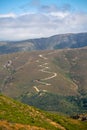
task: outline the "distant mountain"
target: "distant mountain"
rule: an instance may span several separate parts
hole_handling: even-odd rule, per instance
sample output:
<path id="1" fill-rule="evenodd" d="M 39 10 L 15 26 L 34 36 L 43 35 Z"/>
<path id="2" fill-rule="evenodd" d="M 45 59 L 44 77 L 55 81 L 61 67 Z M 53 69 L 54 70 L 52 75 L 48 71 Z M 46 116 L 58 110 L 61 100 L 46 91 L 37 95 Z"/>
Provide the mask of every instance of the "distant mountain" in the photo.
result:
<path id="1" fill-rule="evenodd" d="M 78 48 L 87 46 L 87 33 L 79 33 L 77 34 L 62 34 L 53 36 L 46 38 L 42 38 L 32 39 L 20 41 L 14 41 L 0 42 L 0 53 L 9 53 L 23 51 L 41 50 L 52 50 L 56 49 L 71 48 Z"/>

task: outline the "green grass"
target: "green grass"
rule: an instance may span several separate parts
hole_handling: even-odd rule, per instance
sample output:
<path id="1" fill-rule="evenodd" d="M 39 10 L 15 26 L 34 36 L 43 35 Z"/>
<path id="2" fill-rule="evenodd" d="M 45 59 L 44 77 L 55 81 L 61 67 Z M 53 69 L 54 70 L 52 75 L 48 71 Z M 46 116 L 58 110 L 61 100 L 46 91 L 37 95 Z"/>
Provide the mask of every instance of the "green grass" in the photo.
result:
<path id="1" fill-rule="evenodd" d="M 57 123 L 61 124 L 66 130 L 86 130 L 87 126 L 87 122 L 83 122 L 76 120 L 72 120 L 71 118 L 67 117 L 64 116 L 59 114 L 60 115 L 54 114 L 47 114 L 49 113 L 46 114 L 48 118 L 50 118 Z"/>
<path id="2" fill-rule="evenodd" d="M 28 125 L 42 127 L 40 128 L 45 128 L 47 130 L 61 130 L 61 128 L 60 127 L 56 128 L 53 124 L 50 123 L 50 121 L 53 122 L 60 124 L 60 126 L 64 127 L 67 130 L 85 130 L 87 126 L 87 122 L 83 122 L 76 120 L 74 120 L 68 117 L 61 114 L 54 114 L 42 111 L 33 107 L 31 107 L 27 105 L 21 103 L 9 98 L 2 95 L 0 95 L 0 120 L 5 120 L 9 122 L 10 123 L 17 123 L 24 124 Z"/>
<path id="3" fill-rule="evenodd" d="M 34 108 L 20 103 L 8 98 L 1 95 L 0 96 L 0 120 L 6 120 L 11 123 L 18 123 L 30 125 L 41 127 L 49 129 L 53 128 L 51 129 L 56 130 L 56 128 L 50 124 L 50 123 L 46 121 L 46 117 L 37 109 Z"/>

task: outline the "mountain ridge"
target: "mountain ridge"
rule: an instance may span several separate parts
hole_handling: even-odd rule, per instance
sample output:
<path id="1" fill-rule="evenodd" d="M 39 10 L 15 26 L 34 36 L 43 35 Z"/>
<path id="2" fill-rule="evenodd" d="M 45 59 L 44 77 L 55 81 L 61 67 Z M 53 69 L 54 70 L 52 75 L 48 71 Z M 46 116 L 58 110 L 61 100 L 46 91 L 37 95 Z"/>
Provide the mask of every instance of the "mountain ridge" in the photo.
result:
<path id="1" fill-rule="evenodd" d="M 67 33 L 69 34 L 60 34 L 44 38 L 38 38 L 25 40 L 19 41 L 14 41 L 0 42 L 1 46 L 0 44 L 0 53 L 10 53 L 24 51 L 28 51 L 43 50 L 53 50 L 57 49 L 72 48 L 78 48 L 87 46 L 87 33 L 75 33 L 77 34 L 71 33 Z"/>

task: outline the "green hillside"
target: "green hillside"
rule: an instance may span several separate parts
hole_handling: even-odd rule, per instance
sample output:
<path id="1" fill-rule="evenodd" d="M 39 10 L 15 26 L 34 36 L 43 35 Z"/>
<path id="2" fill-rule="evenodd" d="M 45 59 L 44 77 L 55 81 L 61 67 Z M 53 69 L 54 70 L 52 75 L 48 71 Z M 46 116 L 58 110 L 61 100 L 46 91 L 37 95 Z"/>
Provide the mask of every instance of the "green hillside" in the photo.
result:
<path id="1" fill-rule="evenodd" d="M 60 115 L 54 114 L 50 114 L 29 106 L 16 101 L 7 97 L 0 95 L 0 129 L 3 130 L 32 130 L 30 129 L 35 130 L 86 130 L 87 126 L 87 122 L 86 121 L 82 121 L 71 119 L 71 118 Z"/>

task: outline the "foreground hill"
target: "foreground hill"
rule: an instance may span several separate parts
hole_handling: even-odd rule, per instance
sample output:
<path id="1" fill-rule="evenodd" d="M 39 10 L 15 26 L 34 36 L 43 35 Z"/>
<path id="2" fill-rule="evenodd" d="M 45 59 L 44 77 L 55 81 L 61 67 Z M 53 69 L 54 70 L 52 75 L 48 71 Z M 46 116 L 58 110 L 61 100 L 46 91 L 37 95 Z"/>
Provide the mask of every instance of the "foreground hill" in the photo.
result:
<path id="1" fill-rule="evenodd" d="M 40 50 L 52 50 L 56 49 L 71 48 L 78 48 L 87 46 L 87 33 L 79 33 L 77 34 L 64 34 L 56 35 L 46 38 L 42 38 L 32 39 L 21 41 L 13 41 L 15 42 L 10 41 L 0 42 L 0 51 L 1 55 L 3 53 L 10 53 L 24 51 Z"/>
<path id="2" fill-rule="evenodd" d="M 76 113 L 80 113 L 87 112 L 87 49 L 86 47 L 82 49 L 68 49 L 62 50 L 44 51 L 26 52 L 2 55 L 0 57 L 0 90 L 2 93 L 11 97 L 19 100 L 30 105 L 35 106 L 44 110 L 50 111 L 61 112 L 68 114 Z"/>
<path id="3" fill-rule="evenodd" d="M 34 108 L 23 104 L 9 98 L 4 96 L 0 95 L 0 129 L 3 130 L 32 130 L 30 129 L 35 130 L 86 130 L 87 126 L 87 122 L 86 121 L 82 121 L 71 119 L 71 118 L 60 115 L 46 113 Z"/>

